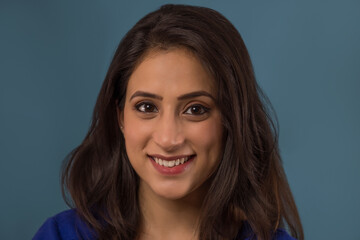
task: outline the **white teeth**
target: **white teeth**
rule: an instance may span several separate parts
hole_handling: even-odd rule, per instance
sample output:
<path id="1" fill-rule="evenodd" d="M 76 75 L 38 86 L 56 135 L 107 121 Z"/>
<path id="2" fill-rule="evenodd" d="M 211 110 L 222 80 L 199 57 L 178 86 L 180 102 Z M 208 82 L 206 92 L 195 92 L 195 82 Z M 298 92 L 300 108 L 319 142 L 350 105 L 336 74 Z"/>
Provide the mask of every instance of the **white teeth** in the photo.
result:
<path id="1" fill-rule="evenodd" d="M 161 165 L 162 166 L 171 168 L 172 167 L 177 166 L 181 164 L 183 164 L 188 161 L 189 157 L 180 158 L 175 160 L 170 160 L 172 161 L 165 160 L 155 157 L 153 157 L 153 158 L 157 164 Z"/>

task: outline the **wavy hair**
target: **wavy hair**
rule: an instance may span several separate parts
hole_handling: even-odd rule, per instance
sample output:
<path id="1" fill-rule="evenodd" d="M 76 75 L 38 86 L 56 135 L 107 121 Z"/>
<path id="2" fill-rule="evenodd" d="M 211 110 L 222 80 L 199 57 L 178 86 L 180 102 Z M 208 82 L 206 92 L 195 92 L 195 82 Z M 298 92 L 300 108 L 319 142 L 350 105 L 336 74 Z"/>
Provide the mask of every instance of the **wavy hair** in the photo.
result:
<path id="1" fill-rule="evenodd" d="M 98 97 L 94 111 L 90 128 L 82 144 L 72 151 L 64 163 L 62 174 L 63 195 L 69 205 L 75 207 L 78 213 L 96 233 L 99 239 L 136 239 L 141 217 L 138 202 L 138 195 L 139 178 L 130 164 L 125 149 L 124 138 L 119 128 L 116 113 L 117 108 L 123 109 L 127 84 L 130 76 L 149 50 L 157 49 L 184 48 L 190 51 L 198 58 L 213 77 L 217 91 L 217 103 L 221 112 L 224 131 L 224 146 L 222 160 L 211 178 L 211 184 L 202 206 L 199 230 L 201 239 L 229 239 L 234 238 L 244 222 L 248 222 L 258 239 L 269 239 L 277 228 L 287 228 L 294 237 L 303 240 L 303 232 L 298 212 L 283 169 L 279 153 L 276 129 L 266 108 L 271 106 L 257 84 L 248 51 L 238 31 L 223 15 L 209 8 L 183 5 L 164 5 L 159 9 L 150 13 L 140 20 L 122 39 L 114 55 Z"/>

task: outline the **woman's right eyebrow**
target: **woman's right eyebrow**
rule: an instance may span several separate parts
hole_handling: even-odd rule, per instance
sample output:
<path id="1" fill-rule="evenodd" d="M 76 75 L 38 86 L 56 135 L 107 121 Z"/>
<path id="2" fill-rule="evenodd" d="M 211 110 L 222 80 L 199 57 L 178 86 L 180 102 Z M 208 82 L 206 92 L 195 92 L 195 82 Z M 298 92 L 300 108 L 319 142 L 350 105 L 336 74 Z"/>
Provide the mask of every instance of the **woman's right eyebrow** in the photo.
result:
<path id="1" fill-rule="evenodd" d="M 160 96 L 152 93 L 141 91 L 137 91 L 130 97 L 130 101 L 131 100 L 136 97 L 145 97 L 157 99 L 161 100 L 164 98 Z"/>

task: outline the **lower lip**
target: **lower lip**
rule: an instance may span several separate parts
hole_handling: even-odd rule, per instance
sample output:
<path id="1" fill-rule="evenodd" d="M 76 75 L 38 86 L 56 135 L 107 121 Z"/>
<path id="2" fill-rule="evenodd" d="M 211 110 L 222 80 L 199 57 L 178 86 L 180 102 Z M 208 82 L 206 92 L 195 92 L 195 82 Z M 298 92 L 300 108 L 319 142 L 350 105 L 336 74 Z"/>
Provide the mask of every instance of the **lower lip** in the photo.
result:
<path id="1" fill-rule="evenodd" d="M 149 158 L 154 167 L 160 174 L 167 175 L 177 175 L 182 173 L 187 169 L 188 169 L 193 160 L 194 160 L 195 156 L 192 156 L 188 161 L 183 164 L 179 164 L 179 165 L 169 168 L 169 167 L 162 166 L 158 164 L 150 157 Z"/>

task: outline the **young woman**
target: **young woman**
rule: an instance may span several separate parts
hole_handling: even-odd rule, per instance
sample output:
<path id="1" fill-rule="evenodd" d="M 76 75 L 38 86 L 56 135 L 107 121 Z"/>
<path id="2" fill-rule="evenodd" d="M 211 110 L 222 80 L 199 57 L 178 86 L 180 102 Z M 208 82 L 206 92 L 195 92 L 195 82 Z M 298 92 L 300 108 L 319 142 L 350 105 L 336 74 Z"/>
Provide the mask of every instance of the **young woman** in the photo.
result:
<path id="1" fill-rule="evenodd" d="M 64 191 L 70 194 L 74 208 L 49 219 L 39 230 L 34 239 L 256 239 L 293 239 L 284 229 L 288 230 L 293 237 L 303 239 L 301 222 L 281 164 L 276 134 L 271 120 L 262 102 L 265 98 L 257 85 L 249 55 L 241 37 L 232 24 L 218 12 L 207 8 L 181 5 L 166 5 L 142 18 L 127 34 L 121 42 L 115 54 L 98 97 L 90 130 L 81 145 L 72 152 L 63 170 Z"/>

